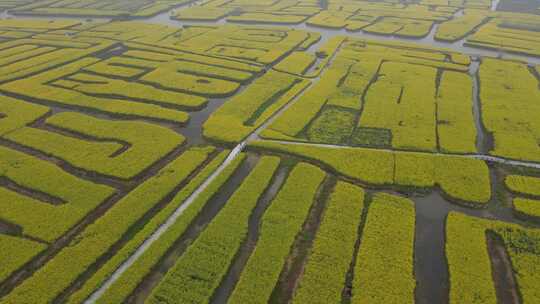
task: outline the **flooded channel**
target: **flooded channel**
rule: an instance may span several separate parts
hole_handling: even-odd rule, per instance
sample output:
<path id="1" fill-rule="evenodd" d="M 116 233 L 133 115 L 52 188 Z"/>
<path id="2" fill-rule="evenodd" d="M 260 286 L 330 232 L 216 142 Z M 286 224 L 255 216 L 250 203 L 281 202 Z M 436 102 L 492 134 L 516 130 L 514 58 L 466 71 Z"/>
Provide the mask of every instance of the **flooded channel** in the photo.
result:
<path id="1" fill-rule="evenodd" d="M 492 274 L 497 296 L 498 303 L 513 304 L 519 304 L 521 303 L 517 285 L 513 270 L 511 261 L 507 251 L 504 245 L 504 241 L 497 235 L 493 232 L 488 232 L 486 235 L 488 251 L 490 254 L 492 269 Z"/>
<path id="2" fill-rule="evenodd" d="M 497 180 L 496 169 L 491 169 L 493 196 L 485 208 L 479 209 L 473 209 L 458 205 L 449 201 L 441 195 L 440 190 L 433 190 L 429 194 L 411 197 L 415 204 L 416 216 L 414 271 L 417 282 L 417 286 L 415 292 L 417 304 L 448 303 L 449 289 L 449 276 L 445 248 L 446 230 L 445 226 L 447 217 L 450 212 L 455 212 L 474 217 L 521 225 L 530 225 L 515 217 L 510 206 L 506 205 L 502 198 L 495 195 L 496 187 L 501 186 Z M 520 303 L 514 301 L 519 297 L 510 261 L 502 241 L 488 233 L 486 239 L 494 271 L 494 281 L 500 303 Z"/>
<path id="3" fill-rule="evenodd" d="M 417 304 L 448 303 L 449 282 L 448 281 L 449 276 L 445 252 L 445 224 L 447 215 L 450 210 L 449 206 L 439 193 L 435 191 L 424 197 L 414 198 L 416 208 L 415 253 L 415 275 L 418 283 L 415 294 Z"/>
<path id="4" fill-rule="evenodd" d="M 482 118 L 481 104 L 480 95 L 480 84 L 479 73 L 480 61 L 478 57 L 473 57 L 469 69 L 469 74 L 472 79 L 472 94 L 473 116 L 476 129 L 476 145 L 477 153 L 480 154 L 487 155 L 493 148 L 493 141 L 488 135 L 483 123 Z"/>

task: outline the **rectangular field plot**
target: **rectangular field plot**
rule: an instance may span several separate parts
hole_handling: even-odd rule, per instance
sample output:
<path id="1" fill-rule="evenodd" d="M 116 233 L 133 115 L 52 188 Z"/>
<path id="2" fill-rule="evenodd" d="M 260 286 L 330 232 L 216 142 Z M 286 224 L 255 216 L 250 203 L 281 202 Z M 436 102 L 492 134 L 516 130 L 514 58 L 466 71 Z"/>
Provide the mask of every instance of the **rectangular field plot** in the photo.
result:
<path id="1" fill-rule="evenodd" d="M 413 271 L 413 253 L 415 218 L 412 202 L 405 199 L 389 195 L 381 194 L 374 197 L 369 209 L 362 237 L 362 241 L 355 267 L 355 278 L 353 282 L 353 292 L 352 303 L 368 303 L 372 302 L 383 303 L 414 303 L 414 292 L 416 284 Z M 392 282 L 392 286 L 388 286 L 388 282 Z M 381 239 L 387 239 L 383 243 Z"/>
<path id="2" fill-rule="evenodd" d="M 540 256 L 539 248 L 540 236 L 538 229 L 529 229 L 519 226 L 502 222 L 483 220 L 452 212 L 447 219 L 447 237 L 446 254 L 448 259 L 451 289 L 450 296 L 450 303 L 496 303 L 497 299 L 505 301 L 513 301 L 520 297 L 525 302 L 535 302 L 540 300 L 540 295 L 534 286 L 538 284 L 538 263 Z M 513 284 L 519 285 L 519 290 L 512 289 Z M 503 287 L 512 288 L 506 291 L 500 292 Z"/>
<path id="3" fill-rule="evenodd" d="M 354 254 L 358 226 L 365 207 L 365 193 L 363 189 L 345 182 L 338 182 L 332 192 L 327 202 L 327 206 L 322 218 L 317 235 L 314 241 L 311 254 L 308 259 L 302 279 L 293 298 L 293 303 L 321 303 L 340 302 L 341 294 L 350 262 Z M 348 210 L 346 214 L 341 211 Z"/>
<path id="4" fill-rule="evenodd" d="M 381 43 L 351 39 L 347 39 L 338 50 L 319 80 L 262 133 L 263 138 L 302 141 L 350 146 L 364 146 L 380 148 L 392 148 L 400 150 L 437 151 L 456 153 L 476 153 L 476 129 L 473 112 L 473 79 L 467 74 L 469 59 L 444 50 L 414 47 L 406 44 Z"/>
<path id="5" fill-rule="evenodd" d="M 493 148 L 490 154 L 522 160 L 540 161 L 540 123 L 537 118 L 540 113 L 540 104 L 531 101 L 540 99 L 540 93 L 538 89 L 539 79 L 526 64 L 517 62 L 492 59 L 486 59 L 480 67 L 479 73 L 481 84 L 482 121 L 493 140 Z"/>

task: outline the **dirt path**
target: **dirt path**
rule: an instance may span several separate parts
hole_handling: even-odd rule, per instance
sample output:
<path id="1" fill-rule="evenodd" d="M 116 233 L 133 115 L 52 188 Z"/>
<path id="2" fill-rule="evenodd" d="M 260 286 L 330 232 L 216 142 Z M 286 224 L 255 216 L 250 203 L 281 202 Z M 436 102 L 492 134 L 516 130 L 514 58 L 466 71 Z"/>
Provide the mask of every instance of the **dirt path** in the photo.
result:
<path id="1" fill-rule="evenodd" d="M 450 156 L 468 158 L 481 160 L 489 162 L 502 164 L 505 165 L 523 167 L 527 168 L 540 169 L 540 163 L 534 162 L 514 160 L 502 157 L 493 156 L 480 154 L 464 154 L 442 153 L 432 153 L 417 151 L 408 151 L 423 154 L 435 155 L 444 156 Z M 304 142 L 288 141 L 278 140 L 266 140 L 270 142 L 287 145 L 302 145 L 323 148 L 346 149 L 355 147 L 341 145 L 327 144 L 314 143 Z M 376 150 L 380 151 L 389 152 L 395 152 L 398 150 L 375 148 L 370 148 L 366 147 L 362 149 Z"/>

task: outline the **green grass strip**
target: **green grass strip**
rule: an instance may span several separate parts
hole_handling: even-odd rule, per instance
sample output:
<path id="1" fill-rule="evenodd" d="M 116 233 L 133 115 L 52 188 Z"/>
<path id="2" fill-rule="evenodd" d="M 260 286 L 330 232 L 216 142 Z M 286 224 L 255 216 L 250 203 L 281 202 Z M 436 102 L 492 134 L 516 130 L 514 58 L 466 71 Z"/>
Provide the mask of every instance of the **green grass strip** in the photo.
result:
<path id="1" fill-rule="evenodd" d="M 529 217 L 527 216 L 536 217 L 540 217 L 540 200 L 524 198 L 519 197 L 515 197 L 513 200 L 513 206 L 514 210 L 518 212 L 520 214 Z"/>
<path id="2" fill-rule="evenodd" d="M 325 177 L 325 173 L 317 167 L 300 162 L 292 171 L 286 182 L 262 218 L 260 234 L 256 247 L 244 269 L 239 281 L 229 300 L 230 303 L 266 303 L 270 298 L 296 237 L 300 232 L 319 188 Z"/>
<path id="3" fill-rule="evenodd" d="M 214 291 L 219 285 L 234 259 L 236 253 L 247 236 L 250 216 L 260 197 L 269 184 L 279 164 L 279 157 L 264 157 L 230 199 L 222 210 L 193 244 L 188 249 L 154 291 L 148 303 L 208 303 Z"/>
<path id="4" fill-rule="evenodd" d="M 481 303 L 497 303 L 497 299 L 495 287 L 492 278 L 491 265 L 486 240 L 486 231 L 493 222 L 471 217 L 455 212 L 450 212 L 447 218 L 446 225 L 446 241 L 445 245 L 446 257 L 448 262 L 450 290 L 449 297 L 449 303 L 455 304 L 462 303 L 480 304 Z"/>
<path id="5" fill-rule="evenodd" d="M 339 181 L 335 187 L 329 199 L 306 266 L 298 288 L 293 299 L 293 303 L 308 303 L 313 304 L 340 303 L 342 290 L 345 284 L 346 276 L 354 253 L 354 249 L 358 234 L 357 233 L 364 205 L 364 193 L 363 189 L 352 184 Z"/>
<path id="6" fill-rule="evenodd" d="M 395 303 L 415 303 L 414 293 L 416 284 L 413 271 L 413 259 L 415 227 L 415 212 L 413 203 L 408 199 L 384 193 L 377 193 L 374 198 L 369 210 L 354 271 L 352 304 L 363 303 L 384 303 L 388 304 Z"/>
<path id="7" fill-rule="evenodd" d="M 540 196 L 540 178 L 531 176 L 509 175 L 505 179 L 505 183 L 508 189 L 515 193 L 517 193 L 536 196 Z"/>
<path id="8" fill-rule="evenodd" d="M 508 254 L 510 258 L 519 293 L 522 303 L 540 303 L 540 289 L 538 288 L 540 280 L 540 229 L 529 229 L 515 225 L 511 227 L 501 227 L 496 230 L 502 237 Z"/>

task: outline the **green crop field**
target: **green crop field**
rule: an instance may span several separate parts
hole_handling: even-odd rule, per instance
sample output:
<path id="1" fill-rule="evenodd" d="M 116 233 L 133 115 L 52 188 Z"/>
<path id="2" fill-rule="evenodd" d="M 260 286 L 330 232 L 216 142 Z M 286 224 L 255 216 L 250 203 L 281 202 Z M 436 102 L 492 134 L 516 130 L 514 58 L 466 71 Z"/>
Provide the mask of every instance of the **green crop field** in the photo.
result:
<path id="1" fill-rule="evenodd" d="M 540 304 L 540 9 L 510 0 L 422 0 L 416 1 L 366 0 L 0 0 L 0 304 L 97 303 L 325 304 L 478 303 Z"/>

